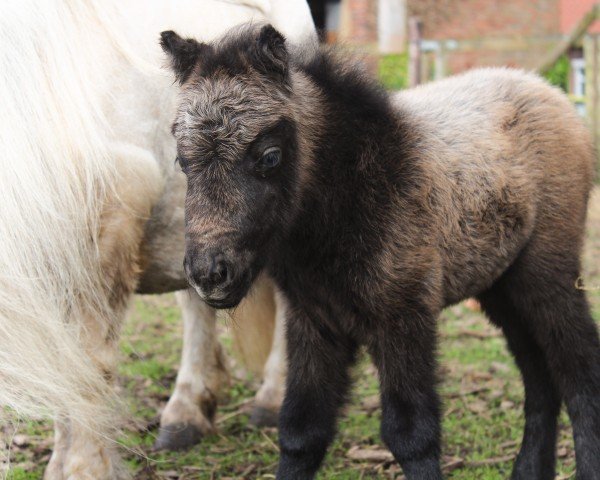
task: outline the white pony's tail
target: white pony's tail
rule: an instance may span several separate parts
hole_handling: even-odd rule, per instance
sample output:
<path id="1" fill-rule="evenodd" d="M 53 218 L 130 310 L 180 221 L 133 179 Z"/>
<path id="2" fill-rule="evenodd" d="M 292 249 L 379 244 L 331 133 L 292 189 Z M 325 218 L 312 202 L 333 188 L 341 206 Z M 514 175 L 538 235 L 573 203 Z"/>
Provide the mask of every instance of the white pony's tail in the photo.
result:
<path id="1" fill-rule="evenodd" d="M 20 416 L 64 416 L 100 434 L 109 434 L 110 425 L 114 425 L 113 406 L 115 399 L 100 369 L 96 367 L 82 345 L 84 318 L 94 311 L 98 325 L 112 325 L 111 310 L 101 292 L 106 288 L 99 266 L 98 236 L 103 203 L 115 180 L 115 164 L 106 151 L 106 128 L 98 93 L 106 76 L 102 63 L 106 60 L 106 47 L 99 46 L 97 21 L 94 29 L 94 11 L 81 2 L 10 0 L 2 3 L 0 26 L 0 403 Z"/>
<path id="2" fill-rule="evenodd" d="M 231 331 L 235 348 L 234 352 L 242 361 L 248 370 L 259 376 L 263 374 L 264 367 L 272 347 L 275 324 L 276 307 L 274 300 L 274 287 L 272 281 L 263 274 L 255 283 L 250 293 L 237 308 L 227 313 L 229 317 L 228 321 L 231 325 Z"/>

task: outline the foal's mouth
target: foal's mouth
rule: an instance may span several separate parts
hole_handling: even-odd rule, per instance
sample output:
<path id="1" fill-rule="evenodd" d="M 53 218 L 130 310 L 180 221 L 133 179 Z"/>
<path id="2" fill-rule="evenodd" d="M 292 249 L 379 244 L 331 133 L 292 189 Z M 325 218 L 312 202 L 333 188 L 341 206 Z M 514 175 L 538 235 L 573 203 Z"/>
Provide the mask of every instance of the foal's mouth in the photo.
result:
<path id="1" fill-rule="evenodd" d="M 243 298 L 243 296 L 239 298 L 228 299 L 222 300 L 211 300 L 209 297 L 204 300 L 210 307 L 217 309 L 230 309 L 238 306 Z"/>
<path id="2" fill-rule="evenodd" d="M 203 292 L 197 287 L 195 287 L 200 297 L 210 306 L 216 309 L 229 309 L 238 306 L 250 289 L 252 276 L 249 271 L 240 277 L 238 281 L 230 285 L 225 289 L 217 289 L 211 292 Z"/>

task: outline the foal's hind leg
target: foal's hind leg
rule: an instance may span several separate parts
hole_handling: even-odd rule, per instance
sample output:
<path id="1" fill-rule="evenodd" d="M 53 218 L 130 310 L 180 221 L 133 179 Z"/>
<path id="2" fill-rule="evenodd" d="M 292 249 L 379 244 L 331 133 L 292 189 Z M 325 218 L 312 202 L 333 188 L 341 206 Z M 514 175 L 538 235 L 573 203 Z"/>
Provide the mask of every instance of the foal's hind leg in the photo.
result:
<path id="1" fill-rule="evenodd" d="M 574 287 L 580 271 L 578 261 L 567 254 L 534 254 L 534 244 L 515 264 L 505 279 L 504 284 L 508 297 L 521 318 L 525 320 L 536 342 L 544 353 L 554 380 L 563 396 L 572 422 L 575 442 L 578 480 L 600 479 L 600 343 L 597 328 L 591 316 L 584 292 Z"/>
<path id="2" fill-rule="evenodd" d="M 501 327 L 506 337 L 508 345 L 521 372 L 525 389 L 525 427 L 521 449 L 514 465 L 512 476 L 512 480 L 554 480 L 557 419 L 561 405 L 560 395 L 551 377 L 550 370 L 543 352 L 530 331 L 526 320 L 521 317 L 502 290 L 503 286 L 499 285 L 479 297 L 483 307 L 493 323 Z"/>
<path id="3" fill-rule="evenodd" d="M 167 449 L 174 450 L 188 447 L 196 443 L 205 435 L 214 432 L 214 419 L 217 403 L 217 398 L 223 387 L 229 383 L 229 375 L 226 367 L 224 354 L 217 338 L 215 310 L 202 301 L 195 291 L 191 288 L 186 291 L 177 292 L 176 296 L 182 311 L 184 324 L 183 345 L 181 364 L 177 377 L 175 389 L 161 416 L 161 425 L 158 438 L 155 443 L 155 449 Z"/>

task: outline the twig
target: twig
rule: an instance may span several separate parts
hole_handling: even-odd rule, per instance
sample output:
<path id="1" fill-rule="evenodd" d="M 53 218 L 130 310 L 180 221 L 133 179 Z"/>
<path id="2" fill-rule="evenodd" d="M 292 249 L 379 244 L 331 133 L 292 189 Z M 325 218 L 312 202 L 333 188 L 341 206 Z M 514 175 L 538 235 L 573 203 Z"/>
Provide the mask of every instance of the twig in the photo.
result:
<path id="1" fill-rule="evenodd" d="M 515 456 L 513 455 L 504 455 L 506 456 L 497 457 L 476 461 L 469 461 L 465 462 L 465 466 L 473 468 L 478 467 L 494 465 L 507 462 L 514 460 Z"/>
<path id="2" fill-rule="evenodd" d="M 272 446 L 275 451 L 279 452 L 279 448 L 266 433 L 262 430 L 261 429 L 261 434 L 264 436 L 268 443 Z"/>
<path id="3" fill-rule="evenodd" d="M 462 337 L 460 336 L 471 337 L 481 339 L 485 339 L 499 337 L 500 333 L 495 331 L 487 332 L 483 331 L 465 330 L 460 330 L 454 335 L 449 335 L 449 337 Z"/>
<path id="4" fill-rule="evenodd" d="M 224 415 L 218 418 L 215 423 L 219 425 L 226 421 L 231 419 L 239 415 L 244 413 L 244 409 L 239 409 L 226 415 Z"/>

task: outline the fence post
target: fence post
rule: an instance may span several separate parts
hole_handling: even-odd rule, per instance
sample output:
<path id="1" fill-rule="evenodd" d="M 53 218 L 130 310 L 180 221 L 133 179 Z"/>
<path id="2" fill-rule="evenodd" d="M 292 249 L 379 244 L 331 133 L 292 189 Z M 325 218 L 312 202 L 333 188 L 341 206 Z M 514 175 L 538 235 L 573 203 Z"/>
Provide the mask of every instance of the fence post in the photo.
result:
<path id="1" fill-rule="evenodd" d="M 399 53 L 404 52 L 406 48 L 406 26 L 407 28 L 406 15 L 407 9 L 406 0 L 378 0 L 378 32 L 379 50 L 381 54 Z"/>
<path id="2" fill-rule="evenodd" d="M 420 84 L 422 80 L 421 75 L 421 50 L 422 28 L 422 21 L 416 17 L 410 17 L 409 22 L 409 87 L 414 87 Z"/>
<path id="3" fill-rule="evenodd" d="M 600 65 L 600 36 L 597 34 L 588 34 L 584 39 L 585 77 L 585 91 L 586 115 L 593 137 L 594 144 L 598 152 L 600 152 L 600 79 L 599 71 Z"/>

